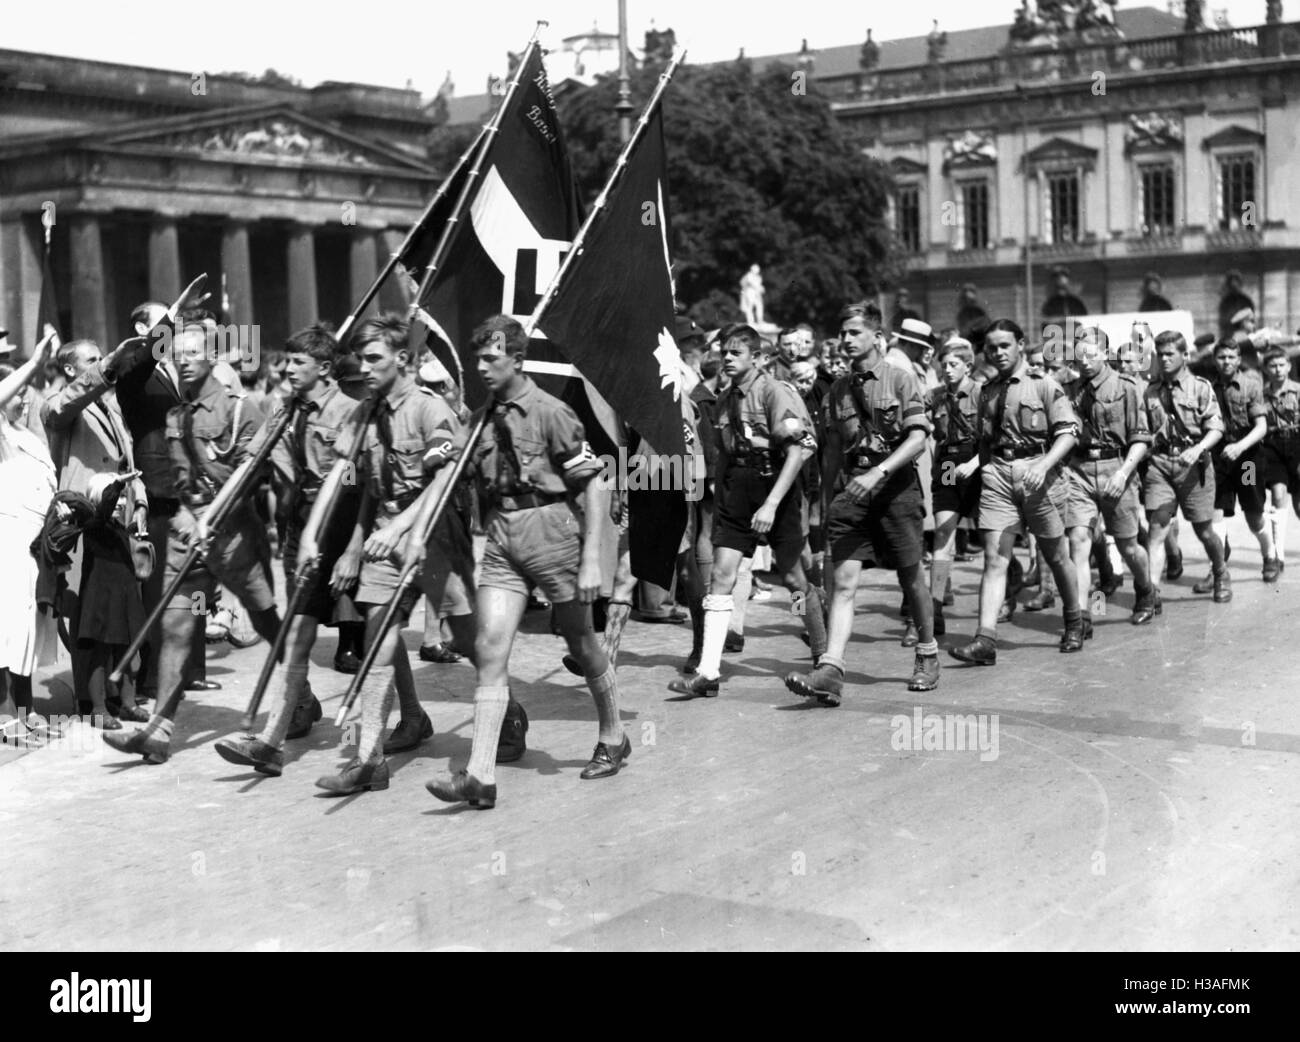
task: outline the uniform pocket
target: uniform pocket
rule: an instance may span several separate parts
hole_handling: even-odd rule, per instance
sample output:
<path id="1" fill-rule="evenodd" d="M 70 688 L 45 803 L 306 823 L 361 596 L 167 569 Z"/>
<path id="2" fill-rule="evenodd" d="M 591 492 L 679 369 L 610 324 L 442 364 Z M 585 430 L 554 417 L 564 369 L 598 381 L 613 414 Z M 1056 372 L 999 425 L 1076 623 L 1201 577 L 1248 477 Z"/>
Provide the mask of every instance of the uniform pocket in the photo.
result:
<path id="1" fill-rule="evenodd" d="M 901 403 L 895 399 L 885 399 L 872 405 L 873 423 L 879 434 L 887 440 L 895 440 L 901 433 Z"/>
<path id="2" fill-rule="evenodd" d="M 423 476 L 423 462 L 424 446 L 422 442 L 417 440 L 395 440 L 390 453 L 390 462 L 396 475 L 406 481 L 419 483 Z"/>
<path id="3" fill-rule="evenodd" d="M 1047 413 L 1045 408 L 1038 404 L 1022 403 L 1019 407 L 1018 417 L 1021 429 L 1026 432 L 1043 433 L 1047 431 Z"/>

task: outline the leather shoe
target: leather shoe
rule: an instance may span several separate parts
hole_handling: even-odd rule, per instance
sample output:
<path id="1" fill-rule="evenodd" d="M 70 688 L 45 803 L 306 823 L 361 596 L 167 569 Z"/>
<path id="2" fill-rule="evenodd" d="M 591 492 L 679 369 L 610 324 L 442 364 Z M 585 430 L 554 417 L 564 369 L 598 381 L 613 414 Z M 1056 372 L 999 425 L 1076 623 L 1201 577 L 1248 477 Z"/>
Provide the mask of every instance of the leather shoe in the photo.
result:
<path id="1" fill-rule="evenodd" d="M 126 722 L 141 723 L 147 723 L 150 717 L 149 713 L 138 705 L 128 706 L 123 705 L 117 711 L 118 720 Z"/>
<path id="2" fill-rule="evenodd" d="M 431 646 L 421 645 L 418 655 L 421 661 L 443 664 L 450 664 L 462 661 L 463 656 L 451 647 L 442 643 L 439 643 Z"/>
<path id="3" fill-rule="evenodd" d="M 785 679 L 785 684 L 790 691 L 805 698 L 814 698 L 822 705 L 829 707 L 838 707 L 842 702 L 843 671 L 831 664 L 817 666 L 809 674 L 791 673 Z"/>
<path id="4" fill-rule="evenodd" d="M 1092 619 L 1089 614 L 1085 613 L 1081 620 L 1082 634 L 1084 640 L 1093 639 L 1094 633 L 1094 624 Z"/>
<path id="5" fill-rule="evenodd" d="M 360 659 L 353 651 L 349 650 L 335 656 L 333 662 L 333 669 L 341 674 L 354 675 L 360 670 Z"/>
<path id="6" fill-rule="evenodd" d="M 1004 623 L 1009 621 L 1013 618 L 1018 603 L 1013 599 L 1008 599 L 1003 602 L 999 609 L 997 619 L 998 623 Z"/>
<path id="7" fill-rule="evenodd" d="M 282 774 L 283 764 L 283 752 L 251 735 L 239 738 L 218 740 L 215 744 L 215 750 L 225 761 L 244 766 L 251 766 L 259 773 L 277 778 Z"/>
<path id="8" fill-rule="evenodd" d="M 611 751 L 608 745 L 602 741 L 597 743 L 590 761 L 580 774 L 580 779 L 587 780 L 610 777 L 618 773 L 632 752 L 631 740 L 625 734 L 619 749 Z"/>
<path id="9" fill-rule="evenodd" d="M 157 730 L 150 735 L 143 728 L 129 732 L 122 730 L 102 733 L 101 737 L 105 743 L 115 750 L 126 753 L 138 753 L 148 761 L 154 763 L 161 763 L 170 757 L 170 739 Z"/>
<path id="10" fill-rule="evenodd" d="M 314 723 L 322 718 L 323 713 L 321 703 L 314 695 L 309 694 L 308 701 L 298 703 L 293 712 L 287 734 L 287 739 L 298 739 L 309 734 Z"/>
<path id="11" fill-rule="evenodd" d="M 1109 599 L 1123 584 L 1123 574 L 1112 574 L 1110 578 L 1103 582 L 1099 582 L 1098 589 Z"/>
<path id="12" fill-rule="evenodd" d="M 744 651 L 745 643 L 745 639 L 743 635 L 728 631 L 724 644 L 724 652 L 729 654 L 740 653 Z"/>
<path id="13" fill-rule="evenodd" d="M 383 743 L 383 751 L 385 755 L 402 752 L 415 748 L 423 742 L 433 737 L 435 731 L 427 713 L 422 712 L 418 723 L 412 724 L 402 719 Z"/>
<path id="14" fill-rule="evenodd" d="M 1264 562 L 1262 576 L 1264 582 L 1269 583 L 1275 582 L 1279 579 L 1282 569 L 1280 560 L 1276 558 L 1271 558 Z"/>
<path id="15" fill-rule="evenodd" d="M 495 806 L 497 791 L 496 784 L 485 784 L 468 774 L 466 770 L 461 770 L 450 778 L 440 778 L 426 783 L 426 789 L 439 800 L 450 803 L 466 802 L 472 807 L 479 809 L 490 809 Z"/>
<path id="16" fill-rule="evenodd" d="M 1143 625 L 1152 621 L 1154 617 L 1162 614 L 1162 603 L 1158 594 L 1152 593 L 1144 597 L 1140 596 L 1135 603 L 1133 613 L 1130 619 L 1132 625 Z"/>
<path id="17" fill-rule="evenodd" d="M 978 633 L 974 639 L 965 645 L 958 647 L 950 648 L 948 653 L 953 657 L 961 661 L 982 666 L 991 666 L 996 664 L 997 656 L 997 645 L 994 639 Z"/>
<path id="18" fill-rule="evenodd" d="M 121 730 L 123 726 L 119 719 L 113 716 L 106 711 L 101 712 L 93 712 L 88 716 L 92 727 L 97 727 L 104 732 Z"/>
<path id="19" fill-rule="evenodd" d="M 1214 575 L 1212 571 L 1202 580 L 1195 583 L 1193 587 L 1193 592 L 1199 594 L 1210 593 L 1215 589 Z"/>
<path id="20" fill-rule="evenodd" d="M 1233 596 L 1230 575 L 1226 567 L 1214 574 L 1212 586 L 1213 592 L 1213 599 L 1215 603 L 1225 603 L 1231 601 Z"/>
<path id="21" fill-rule="evenodd" d="M 185 685 L 185 690 L 190 691 L 213 691 L 222 689 L 221 683 L 215 681 L 203 680 L 192 680 Z"/>
<path id="22" fill-rule="evenodd" d="M 930 691 L 935 689 L 939 686 L 940 668 L 938 656 L 917 654 L 914 660 L 914 666 L 912 675 L 908 685 L 908 691 Z"/>
<path id="23" fill-rule="evenodd" d="M 1050 609 L 1055 606 L 1055 595 L 1050 592 L 1041 592 L 1041 591 L 1024 604 L 1025 611 L 1034 612 Z"/>
<path id="24" fill-rule="evenodd" d="M 354 758 L 336 775 L 328 775 L 318 778 L 315 784 L 332 796 L 346 796 L 370 790 L 383 790 L 389 787 L 389 769 L 386 761 L 382 759 L 373 763 L 362 763 L 359 758 Z"/>
<path id="25" fill-rule="evenodd" d="M 1070 653 L 1082 650 L 1084 645 L 1084 629 L 1082 620 L 1067 623 L 1064 631 L 1060 639 L 1059 649 L 1061 653 Z"/>
<path id="26" fill-rule="evenodd" d="M 562 657 L 562 664 L 567 671 L 576 676 L 580 677 L 584 676 L 582 669 L 577 660 L 570 654 L 565 653 Z"/>
<path id="27" fill-rule="evenodd" d="M 909 620 L 906 626 L 904 634 L 900 641 L 901 646 L 906 647 L 915 647 L 919 642 L 919 632 L 914 624 Z"/>
<path id="28" fill-rule="evenodd" d="M 1181 552 L 1175 555 L 1171 555 L 1166 559 L 1165 578 L 1169 581 L 1175 581 L 1182 576 L 1184 571 L 1183 558 Z"/>
<path id="29" fill-rule="evenodd" d="M 690 697 L 714 697 L 718 696 L 720 677 L 707 678 L 696 672 L 688 677 L 677 678 L 669 682 L 667 686 L 670 691 Z"/>
<path id="30" fill-rule="evenodd" d="M 499 737 L 495 763 L 508 763 L 518 761 L 526 751 L 526 734 L 530 725 L 524 706 L 511 698 L 508 702 L 506 713 Z"/>

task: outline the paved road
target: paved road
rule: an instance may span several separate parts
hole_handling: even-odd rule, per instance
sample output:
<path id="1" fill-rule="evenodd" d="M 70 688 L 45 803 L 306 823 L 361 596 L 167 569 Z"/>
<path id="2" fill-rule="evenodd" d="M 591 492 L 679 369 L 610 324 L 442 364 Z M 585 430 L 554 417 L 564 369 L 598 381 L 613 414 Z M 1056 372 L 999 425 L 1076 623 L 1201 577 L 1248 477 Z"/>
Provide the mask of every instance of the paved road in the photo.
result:
<path id="1" fill-rule="evenodd" d="M 1294 826 L 1300 802 L 1300 716 L 1293 677 L 1300 603 L 1300 540 L 1292 540 L 1292 570 L 1272 589 L 1260 583 L 1255 550 L 1234 554 L 1235 602 L 1219 607 L 1189 591 L 1202 559 L 1187 543 L 1188 575 L 1166 594 L 1166 615 L 1149 629 L 1126 624 L 1132 588 L 1126 588 L 1082 655 L 1058 655 L 1058 619 L 1021 614 L 1004 633 L 1003 662 L 993 670 L 945 666 L 941 689 L 924 699 L 905 691 L 911 653 L 898 647 L 897 592 L 883 577 L 860 594 L 851 693 L 840 710 L 805 709 L 787 694 L 776 674 L 807 658 L 781 594 L 750 612 L 747 657 L 728 657 L 729 678 L 719 699 L 672 703 L 663 687 L 690 641 L 686 627 L 630 625 L 619 675 L 635 754 L 617 779 L 586 783 L 577 778 L 596 737 L 586 688 L 559 667 L 560 646 L 534 614 L 516 650 L 513 681 L 533 720 L 527 757 L 498 771 L 500 803 L 491 813 L 445 807 L 425 793 L 425 779 L 468 756 L 473 680 L 468 666 L 422 666 L 415 675 L 438 735 L 421 750 L 394 758 L 391 789 L 337 801 L 318 797 L 312 781 L 341 762 L 337 731 L 326 722 L 291 748 L 284 777 L 265 779 L 219 760 L 210 743 L 235 729 L 265 649 L 214 652 L 208 675 L 226 686 L 183 707 L 173 760 L 153 768 L 110 751 L 80 723 L 63 740 L 0 764 L 0 949 L 423 949 L 440 947 L 586 949 L 1293 949 L 1300 945 L 1300 845 Z M 927 716 L 974 716 L 984 750 L 928 747 Z M 976 564 L 957 566 L 958 600 L 945 646 L 973 631 Z M 346 680 L 328 669 L 331 637 L 317 649 L 313 683 L 331 716 Z M 1237 521 L 1233 544 L 1251 545 Z"/>

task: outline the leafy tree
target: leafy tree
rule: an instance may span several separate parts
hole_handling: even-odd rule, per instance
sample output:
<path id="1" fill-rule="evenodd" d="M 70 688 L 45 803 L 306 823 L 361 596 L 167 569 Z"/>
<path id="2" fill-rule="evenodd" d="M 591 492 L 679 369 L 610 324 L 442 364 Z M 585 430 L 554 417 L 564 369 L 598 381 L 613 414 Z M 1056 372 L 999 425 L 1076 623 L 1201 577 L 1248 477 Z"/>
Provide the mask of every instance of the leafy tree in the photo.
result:
<path id="1" fill-rule="evenodd" d="M 763 267 L 768 319 L 783 324 L 828 321 L 845 301 L 860 299 L 896 282 L 901 272 L 885 217 L 891 181 L 886 165 L 862 155 L 811 80 L 800 94 L 793 67 L 775 65 L 756 75 L 748 61 L 679 68 L 663 99 L 676 282 L 679 299 L 688 304 L 735 300 L 738 281 L 753 262 Z M 620 150 L 615 110 L 617 79 L 605 76 L 592 87 L 559 91 L 557 102 L 580 192 L 589 203 L 597 195 Z M 654 88 L 660 69 L 652 68 L 633 74 L 633 100 L 639 110 Z"/>

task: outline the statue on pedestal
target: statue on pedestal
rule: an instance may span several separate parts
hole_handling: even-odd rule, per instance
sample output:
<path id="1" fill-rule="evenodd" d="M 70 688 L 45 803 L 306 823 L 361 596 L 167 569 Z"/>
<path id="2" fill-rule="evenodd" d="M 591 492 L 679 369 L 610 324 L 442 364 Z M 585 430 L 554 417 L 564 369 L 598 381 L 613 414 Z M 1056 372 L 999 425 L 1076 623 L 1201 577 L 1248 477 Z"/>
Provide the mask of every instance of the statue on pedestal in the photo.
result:
<path id="1" fill-rule="evenodd" d="M 1266 23 L 1271 25 L 1281 23 L 1282 19 L 1282 0 L 1267 0 L 1266 5 Z"/>
<path id="2" fill-rule="evenodd" d="M 876 68 L 879 62 L 880 51 L 879 46 L 872 38 L 872 30 L 868 27 L 866 39 L 860 51 L 859 66 L 863 71 L 868 72 Z"/>
<path id="3" fill-rule="evenodd" d="M 1206 28 L 1204 20 L 1203 7 L 1203 0 L 1185 0 L 1184 6 L 1185 14 L 1185 20 L 1183 30 L 1186 33 L 1202 32 Z"/>
<path id="4" fill-rule="evenodd" d="M 940 30 L 938 20 L 934 18 L 932 29 L 927 38 L 927 63 L 936 64 L 943 60 L 947 42 L 947 33 Z"/>
<path id="5" fill-rule="evenodd" d="M 748 271 L 740 281 L 740 307 L 745 316 L 745 321 L 752 326 L 761 325 L 764 321 L 764 302 L 765 290 L 762 279 L 760 265 L 752 264 Z"/>

